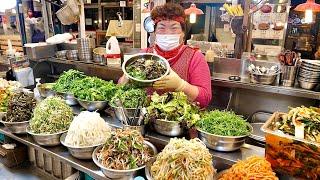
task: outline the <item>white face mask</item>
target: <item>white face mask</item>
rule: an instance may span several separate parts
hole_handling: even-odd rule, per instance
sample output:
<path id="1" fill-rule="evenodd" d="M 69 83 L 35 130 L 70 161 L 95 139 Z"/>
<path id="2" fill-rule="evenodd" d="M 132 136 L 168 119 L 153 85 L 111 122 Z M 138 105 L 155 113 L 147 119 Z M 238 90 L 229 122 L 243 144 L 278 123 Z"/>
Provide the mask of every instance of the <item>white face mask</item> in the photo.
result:
<path id="1" fill-rule="evenodd" d="M 174 49 L 178 47 L 180 44 L 180 40 L 181 34 L 156 34 L 155 41 L 155 42 L 161 49 L 165 51 L 169 51 Z"/>

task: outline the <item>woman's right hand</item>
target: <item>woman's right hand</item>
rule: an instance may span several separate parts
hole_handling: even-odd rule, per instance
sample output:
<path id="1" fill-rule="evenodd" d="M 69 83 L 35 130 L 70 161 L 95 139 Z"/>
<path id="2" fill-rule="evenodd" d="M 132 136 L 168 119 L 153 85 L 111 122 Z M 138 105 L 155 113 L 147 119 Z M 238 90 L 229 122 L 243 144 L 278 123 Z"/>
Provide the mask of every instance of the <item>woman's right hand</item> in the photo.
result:
<path id="1" fill-rule="evenodd" d="M 129 81 L 129 80 L 125 74 L 123 74 L 123 76 L 118 80 L 118 84 L 123 84 L 123 85 L 128 83 Z"/>

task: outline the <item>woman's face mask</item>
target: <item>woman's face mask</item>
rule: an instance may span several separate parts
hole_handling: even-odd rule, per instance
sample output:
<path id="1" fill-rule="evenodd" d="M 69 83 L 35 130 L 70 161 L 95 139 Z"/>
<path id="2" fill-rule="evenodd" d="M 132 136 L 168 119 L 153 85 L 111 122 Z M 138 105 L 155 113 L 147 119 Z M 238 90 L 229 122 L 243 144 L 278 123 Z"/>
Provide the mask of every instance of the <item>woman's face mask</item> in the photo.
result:
<path id="1" fill-rule="evenodd" d="M 184 34 L 182 30 L 181 25 L 179 22 L 171 20 L 164 20 L 166 21 L 161 21 L 157 24 L 155 32 L 156 36 L 155 37 L 155 42 L 161 49 L 165 51 L 169 51 L 174 49 L 178 47 L 183 41 L 183 38 Z"/>
<path id="2" fill-rule="evenodd" d="M 181 34 L 156 34 L 155 42 L 161 49 L 165 51 L 169 51 L 174 49 L 178 47 L 181 44 L 180 41 Z"/>

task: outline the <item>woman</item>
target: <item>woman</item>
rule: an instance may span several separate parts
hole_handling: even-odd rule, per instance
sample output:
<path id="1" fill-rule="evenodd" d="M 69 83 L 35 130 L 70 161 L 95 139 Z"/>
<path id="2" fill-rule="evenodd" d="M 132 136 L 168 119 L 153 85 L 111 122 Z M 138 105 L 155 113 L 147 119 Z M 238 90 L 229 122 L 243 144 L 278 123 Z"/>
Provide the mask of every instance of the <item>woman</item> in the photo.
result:
<path id="1" fill-rule="evenodd" d="M 209 68 L 202 53 L 188 46 L 183 45 L 186 27 L 186 17 L 184 13 L 184 9 L 178 5 L 168 3 L 162 6 L 158 6 L 153 9 L 151 13 L 151 17 L 155 23 L 155 45 L 144 50 L 144 52 L 153 53 L 157 54 L 167 59 L 171 67 L 170 74 L 164 78 L 154 83 L 153 88 L 158 92 L 177 91 L 181 91 L 185 93 L 191 101 L 197 101 L 201 107 L 206 107 L 210 102 L 212 97 L 211 86 L 211 81 Z M 129 81 L 124 75 L 119 81 L 119 82 L 123 84 Z"/>

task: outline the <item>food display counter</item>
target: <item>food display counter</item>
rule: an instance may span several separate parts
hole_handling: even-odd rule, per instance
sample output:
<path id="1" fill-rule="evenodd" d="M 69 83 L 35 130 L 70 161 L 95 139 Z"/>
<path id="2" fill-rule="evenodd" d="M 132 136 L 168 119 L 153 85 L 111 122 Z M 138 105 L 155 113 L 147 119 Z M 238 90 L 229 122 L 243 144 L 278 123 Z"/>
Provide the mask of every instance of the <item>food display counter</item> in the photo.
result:
<path id="1" fill-rule="evenodd" d="M 60 145 L 53 147 L 44 147 L 37 144 L 30 135 L 19 135 L 11 133 L 6 127 L 0 125 L 0 132 L 9 137 L 24 144 L 37 150 L 42 151 L 47 154 L 49 154 L 53 157 L 58 159 L 68 164 L 74 168 L 87 174 L 96 179 L 106 179 L 105 175 L 101 171 L 91 160 L 80 160 L 75 158 L 71 156 L 66 147 Z M 225 153 L 211 150 L 210 152 L 213 156 L 213 160 L 214 166 L 218 171 L 223 170 L 230 167 L 240 159 L 245 159 L 250 156 L 255 155 L 263 157 L 264 155 L 264 149 L 253 145 L 248 144 L 244 144 L 241 149 L 233 152 L 229 152 Z M 148 140 L 158 147 L 163 147 L 170 141 L 170 137 L 158 134 L 154 132 L 147 132 L 145 136 Z M 110 116 L 103 115 L 103 117 L 111 126 L 119 128 L 122 126 L 120 121 L 114 119 Z M 80 107 L 74 107 L 73 109 L 76 114 L 80 112 Z"/>

